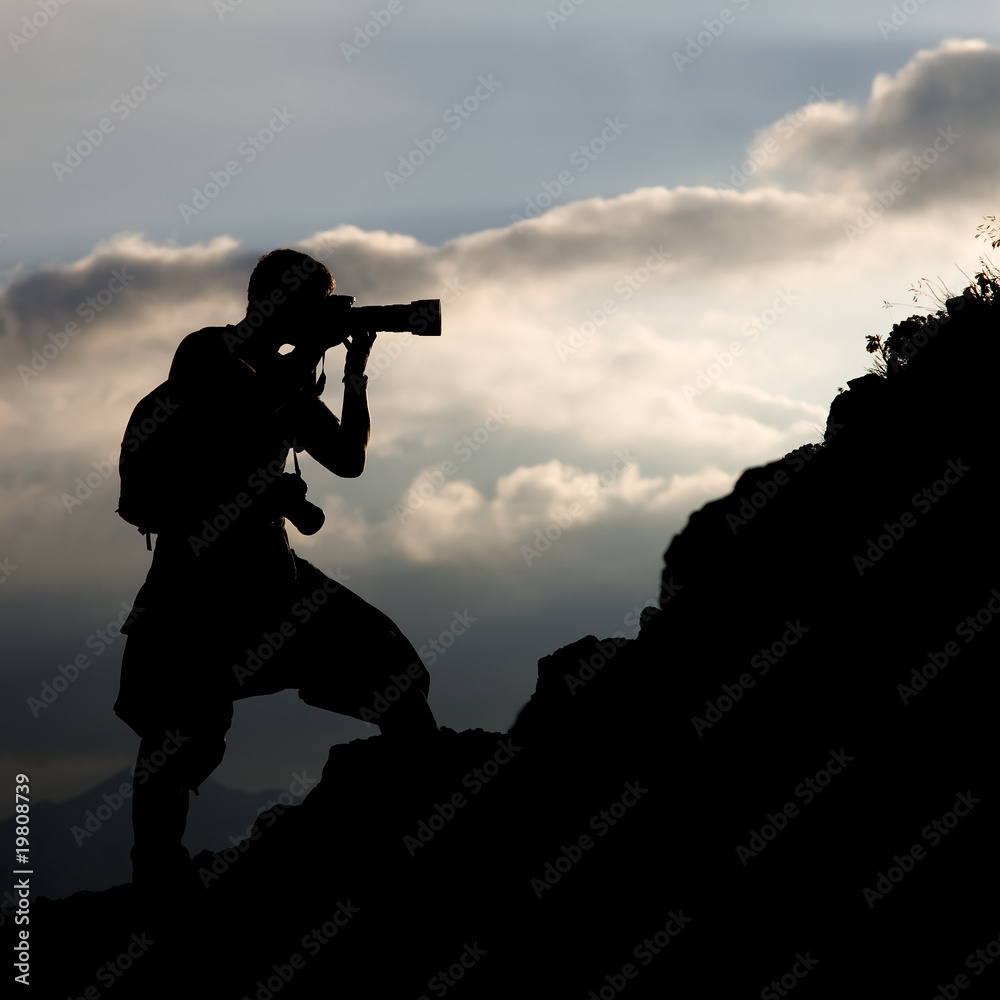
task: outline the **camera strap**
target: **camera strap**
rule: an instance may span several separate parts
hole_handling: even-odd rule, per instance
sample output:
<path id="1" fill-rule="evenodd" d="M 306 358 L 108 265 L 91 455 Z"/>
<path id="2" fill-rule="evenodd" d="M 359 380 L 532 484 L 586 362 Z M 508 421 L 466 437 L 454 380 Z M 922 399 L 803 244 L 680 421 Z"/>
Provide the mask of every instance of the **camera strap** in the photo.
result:
<path id="1" fill-rule="evenodd" d="M 322 395 L 326 383 L 325 360 L 325 351 L 321 358 L 322 370 L 317 380 L 316 387 L 316 395 L 318 396 Z"/>
<path id="2" fill-rule="evenodd" d="M 316 382 L 316 393 L 317 397 L 321 395 L 325 387 L 326 382 L 325 361 L 325 351 L 321 358 L 322 370 Z M 300 479 L 302 478 L 297 456 L 297 451 L 293 446 L 292 450 L 295 473 Z"/>

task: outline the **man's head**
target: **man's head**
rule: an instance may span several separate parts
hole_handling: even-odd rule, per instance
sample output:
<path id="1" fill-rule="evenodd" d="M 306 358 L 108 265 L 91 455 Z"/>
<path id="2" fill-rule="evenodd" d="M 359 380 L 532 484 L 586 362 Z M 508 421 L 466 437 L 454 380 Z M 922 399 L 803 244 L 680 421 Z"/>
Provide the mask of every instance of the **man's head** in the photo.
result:
<path id="1" fill-rule="evenodd" d="M 335 280 L 327 268 L 306 254 L 290 249 L 278 249 L 260 257 L 250 277 L 248 288 L 248 304 L 251 309 L 254 303 L 268 301 L 280 302 L 282 297 L 296 303 L 313 304 L 331 294 L 335 287 Z M 281 298 L 274 295 L 280 293 Z"/>
<path id="2" fill-rule="evenodd" d="M 257 349 L 276 350 L 283 341 L 298 346 L 301 336 L 309 336 L 315 332 L 317 323 L 324 328 L 329 325 L 328 314 L 319 309 L 336 286 L 334 278 L 326 267 L 304 253 L 288 249 L 278 249 L 260 257 L 249 279 L 247 317 L 238 327 L 249 348 L 251 338 Z M 331 335 L 331 331 L 324 329 L 324 341 L 328 347 L 342 341 Z"/>

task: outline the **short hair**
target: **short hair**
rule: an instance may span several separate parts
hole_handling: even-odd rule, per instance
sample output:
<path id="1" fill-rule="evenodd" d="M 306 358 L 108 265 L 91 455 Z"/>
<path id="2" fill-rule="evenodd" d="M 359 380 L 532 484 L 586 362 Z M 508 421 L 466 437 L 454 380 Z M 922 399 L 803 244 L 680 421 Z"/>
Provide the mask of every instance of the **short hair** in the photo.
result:
<path id="1" fill-rule="evenodd" d="M 306 254 L 290 249 L 277 249 L 261 256 L 250 277 L 248 285 L 248 302 L 263 301 L 269 298 L 275 290 L 299 298 L 320 298 L 333 292 L 336 281 L 326 267 Z"/>

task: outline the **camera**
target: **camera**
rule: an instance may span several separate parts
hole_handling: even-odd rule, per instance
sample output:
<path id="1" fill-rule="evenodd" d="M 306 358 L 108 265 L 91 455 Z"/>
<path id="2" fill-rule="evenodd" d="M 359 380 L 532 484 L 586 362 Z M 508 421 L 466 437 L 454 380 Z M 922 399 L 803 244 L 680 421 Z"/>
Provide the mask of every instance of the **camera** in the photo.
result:
<path id="1" fill-rule="evenodd" d="M 406 304 L 362 306 L 354 306 L 355 297 L 348 295 L 330 295 L 324 302 L 325 319 L 344 336 L 368 332 L 407 332 L 422 336 L 441 336 L 441 303 L 439 299 L 416 300 Z"/>
<path id="2" fill-rule="evenodd" d="M 279 514 L 289 520 L 302 535 L 312 535 L 319 531 L 325 521 L 325 514 L 322 509 L 305 499 L 307 485 L 299 474 L 285 473 L 271 485 L 271 499 Z"/>

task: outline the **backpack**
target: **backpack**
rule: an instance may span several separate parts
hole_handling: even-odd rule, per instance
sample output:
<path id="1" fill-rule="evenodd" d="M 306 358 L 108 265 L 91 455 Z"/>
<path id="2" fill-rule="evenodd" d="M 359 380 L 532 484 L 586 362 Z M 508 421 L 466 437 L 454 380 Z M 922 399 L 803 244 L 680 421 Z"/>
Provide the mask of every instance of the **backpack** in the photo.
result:
<path id="1" fill-rule="evenodd" d="M 193 402 L 183 404 L 176 392 L 172 398 L 169 378 L 140 400 L 132 411 L 122 443 L 119 462 L 120 494 L 117 513 L 146 537 L 146 548 L 152 550 L 151 535 L 181 524 L 190 524 L 202 515 L 205 496 L 212 496 L 219 482 L 204 473 L 192 481 L 192 460 L 205 434 L 206 413 Z M 295 505 L 295 511 L 303 516 L 302 527 L 293 517 L 293 523 L 305 534 L 312 534 L 322 523 L 322 512 L 303 497 Z M 207 494 L 196 495 L 192 487 L 208 478 Z M 326 380 L 325 367 L 316 384 L 316 396 L 322 393 Z M 301 480 L 298 460 L 294 456 L 296 475 Z"/>
<path id="2" fill-rule="evenodd" d="M 182 407 L 170 397 L 170 381 L 165 381 L 140 400 L 132 411 L 122 442 L 119 462 L 120 496 L 116 513 L 146 536 L 147 549 L 151 549 L 150 534 L 158 533 L 176 511 L 175 498 L 183 467 L 184 420 Z"/>

